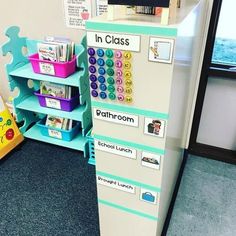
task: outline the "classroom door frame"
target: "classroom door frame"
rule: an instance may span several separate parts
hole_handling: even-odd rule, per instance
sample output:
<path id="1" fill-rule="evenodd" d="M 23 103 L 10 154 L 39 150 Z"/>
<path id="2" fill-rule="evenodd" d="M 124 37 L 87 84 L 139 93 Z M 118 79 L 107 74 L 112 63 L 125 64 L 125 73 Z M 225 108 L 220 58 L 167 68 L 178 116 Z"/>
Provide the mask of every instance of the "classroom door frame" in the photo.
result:
<path id="1" fill-rule="evenodd" d="M 216 34 L 220 13 L 221 8 L 223 0 L 214 0 L 213 5 L 210 21 L 205 50 L 198 91 L 193 119 L 188 150 L 190 154 L 201 156 L 225 162 L 230 163 L 236 164 L 236 151 L 221 148 L 197 142 L 198 133 L 202 112 L 206 90 L 207 88 L 208 78 L 213 75 L 215 79 L 224 78 L 236 80 L 236 72 L 231 71 L 229 70 L 230 66 L 225 65 L 213 64 L 212 61 L 213 50 L 215 41 Z"/>

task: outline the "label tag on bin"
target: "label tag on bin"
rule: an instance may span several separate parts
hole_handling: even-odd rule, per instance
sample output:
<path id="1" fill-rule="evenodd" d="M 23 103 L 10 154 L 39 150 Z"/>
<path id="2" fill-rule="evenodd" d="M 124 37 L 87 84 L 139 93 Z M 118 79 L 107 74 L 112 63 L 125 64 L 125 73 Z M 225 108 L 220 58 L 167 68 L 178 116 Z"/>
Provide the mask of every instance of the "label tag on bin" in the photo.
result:
<path id="1" fill-rule="evenodd" d="M 46 104 L 46 106 L 52 108 L 56 109 L 60 109 L 61 111 L 61 106 L 60 101 L 59 101 L 55 99 L 49 98 L 45 98 Z"/>
<path id="2" fill-rule="evenodd" d="M 48 129 L 48 133 L 50 137 L 59 138 L 57 139 L 62 139 L 62 133 L 61 132 L 56 130 Z"/>
<path id="3" fill-rule="evenodd" d="M 55 72 L 53 64 L 43 62 L 39 62 L 40 72 L 44 74 L 53 75 L 55 75 Z"/>

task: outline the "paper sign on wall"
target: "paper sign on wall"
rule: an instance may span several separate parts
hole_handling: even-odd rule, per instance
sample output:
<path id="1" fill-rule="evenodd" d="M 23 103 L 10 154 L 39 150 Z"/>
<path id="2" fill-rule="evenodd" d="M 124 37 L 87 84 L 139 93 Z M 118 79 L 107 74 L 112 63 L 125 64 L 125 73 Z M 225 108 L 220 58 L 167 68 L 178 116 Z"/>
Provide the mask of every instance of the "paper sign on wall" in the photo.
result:
<path id="1" fill-rule="evenodd" d="M 138 116 L 125 113 L 117 112 L 100 108 L 94 108 L 93 111 L 94 118 L 115 123 L 131 126 L 136 127 L 138 126 L 139 117 Z"/>
<path id="2" fill-rule="evenodd" d="M 101 15 L 106 12 L 107 12 L 107 9 L 108 5 L 107 0 L 96 0 L 96 14 L 97 16 Z"/>
<path id="3" fill-rule="evenodd" d="M 97 176 L 97 184 L 99 184 L 112 188 L 120 190 L 126 192 L 134 194 L 135 192 L 135 186 L 130 184 L 129 184 L 119 181 L 106 177 L 105 177 L 98 175 Z"/>
<path id="4" fill-rule="evenodd" d="M 65 16 L 66 26 L 72 28 L 84 29 L 85 27 L 85 21 L 91 18 L 91 9 L 92 3 L 91 5 L 91 0 L 63 0 L 64 6 Z"/>
<path id="5" fill-rule="evenodd" d="M 136 159 L 136 155 L 137 151 L 134 149 L 127 147 L 122 146 L 112 143 L 107 142 L 105 141 L 95 140 L 95 149 L 98 150 L 103 151 L 121 156 L 127 157 L 131 159 Z"/>

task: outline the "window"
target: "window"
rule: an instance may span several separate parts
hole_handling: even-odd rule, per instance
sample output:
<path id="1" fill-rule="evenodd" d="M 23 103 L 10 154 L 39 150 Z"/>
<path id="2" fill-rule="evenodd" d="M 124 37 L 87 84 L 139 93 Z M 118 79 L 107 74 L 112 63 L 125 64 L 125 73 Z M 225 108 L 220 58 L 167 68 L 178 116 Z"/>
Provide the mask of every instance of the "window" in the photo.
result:
<path id="1" fill-rule="evenodd" d="M 227 65 L 236 66 L 236 29 L 235 31 L 236 16 L 235 12 L 236 6 L 236 1 L 234 0 L 223 0 L 222 3 L 220 15 L 216 34 L 215 42 L 214 46 L 212 59 L 212 63 L 217 64 L 222 64 Z"/>

